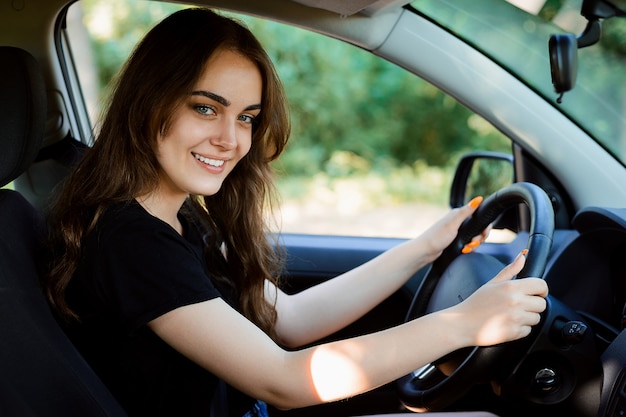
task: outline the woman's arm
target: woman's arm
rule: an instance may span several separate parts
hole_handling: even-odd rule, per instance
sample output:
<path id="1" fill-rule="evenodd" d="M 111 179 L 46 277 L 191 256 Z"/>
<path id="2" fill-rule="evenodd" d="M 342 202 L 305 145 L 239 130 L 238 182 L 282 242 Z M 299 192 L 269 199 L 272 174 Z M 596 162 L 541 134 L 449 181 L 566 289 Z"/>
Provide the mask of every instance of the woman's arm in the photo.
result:
<path id="1" fill-rule="evenodd" d="M 355 321 L 391 295 L 422 267 L 435 260 L 456 236 L 461 223 L 474 212 L 483 199 L 477 198 L 465 206 L 452 210 L 419 237 L 403 243 L 389 250 L 368 262 L 346 273 L 294 295 L 288 295 L 278 290 L 270 282 L 266 283 L 266 297 L 273 302 L 276 297 L 276 308 L 278 312 L 277 333 L 281 343 L 285 346 L 293 348 L 302 346 L 320 339 L 341 329 Z"/>
<path id="2" fill-rule="evenodd" d="M 465 346 L 494 344 L 526 336 L 532 326 L 539 322 L 539 314 L 545 307 L 546 283 L 539 279 L 510 280 L 522 269 L 524 257 L 520 256 L 493 279 L 460 304 L 445 310 L 422 317 L 391 329 L 360 337 L 295 351 L 283 350 L 254 325 L 220 299 L 216 299 L 178 308 L 150 322 L 149 327 L 167 343 L 184 355 L 248 395 L 265 401 L 279 408 L 296 408 L 354 396 L 394 380 L 452 351 Z"/>

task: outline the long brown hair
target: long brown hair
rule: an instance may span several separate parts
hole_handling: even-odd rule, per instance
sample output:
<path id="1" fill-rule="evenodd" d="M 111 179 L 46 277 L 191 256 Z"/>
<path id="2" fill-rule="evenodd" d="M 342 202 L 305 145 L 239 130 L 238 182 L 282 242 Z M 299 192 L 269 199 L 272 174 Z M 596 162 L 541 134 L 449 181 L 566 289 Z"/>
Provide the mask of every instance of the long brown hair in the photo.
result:
<path id="1" fill-rule="evenodd" d="M 210 236 L 222 239 L 210 243 L 206 248 L 207 257 L 216 256 L 215 248 L 219 247 L 227 253 L 225 267 L 214 272 L 226 279 L 235 288 L 242 313 L 272 336 L 276 317 L 275 308 L 264 298 L 264 281 L 269 280 L 276 283 L 280 266 L 280 258 L 268 240 L 265 223 L 265 210 L 275 195 L 270 164 L 282 151 L 286 145 L 290 129 L 289 117 L 283 88 L 270 59 L 258 41 L 248 29 L 239 22 L 206 9 L 184 9 L 169 16 L 152 29 L 137 46 L 122 70 L 112 91 L 97 138 L 64 184 L 50 212 L 51 247 L 53 251 L 53 263 L 43 283 L 50 303 L 63 318 L 77 318 L 65 300 L 65 291 L 77 267 L 83 239 L 92 231 L 102 213 L 113 203 L 130 200 L 157 187 L 159 179 L 159 167 L 155 152 L 159 135 L 167 131 L 173 113 L 188 95 L 201 75 L 208 60 L 216 51 L 226 49 L 239 53 L 258 66 L 263 82 L 261 114 L 255 119 L 251 149 L 230 174 L 217 194 L 209 197 L 191 196 L 185 204 L 186 211 L 203 225 Z"/>

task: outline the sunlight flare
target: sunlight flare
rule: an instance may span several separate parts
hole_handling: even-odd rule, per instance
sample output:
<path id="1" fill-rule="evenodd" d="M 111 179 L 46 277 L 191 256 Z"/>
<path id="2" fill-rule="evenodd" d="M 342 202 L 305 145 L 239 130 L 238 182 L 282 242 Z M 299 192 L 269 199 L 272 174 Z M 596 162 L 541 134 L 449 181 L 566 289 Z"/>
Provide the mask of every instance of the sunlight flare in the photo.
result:
<path id="1" fill-rule="evenodd" d="M 311 375 L 315 389 L 320 399 L 326 402 L 345 397 L 345 393 L 354 391 L 354 386 L 365 386 L 367 379 L 359 364 L 359 360 L 358 356 L 359 349 L 350 349 L 350 352 L 338 349 L 332 346 L 321 346 L 315 350 L 311 362 Z"/>

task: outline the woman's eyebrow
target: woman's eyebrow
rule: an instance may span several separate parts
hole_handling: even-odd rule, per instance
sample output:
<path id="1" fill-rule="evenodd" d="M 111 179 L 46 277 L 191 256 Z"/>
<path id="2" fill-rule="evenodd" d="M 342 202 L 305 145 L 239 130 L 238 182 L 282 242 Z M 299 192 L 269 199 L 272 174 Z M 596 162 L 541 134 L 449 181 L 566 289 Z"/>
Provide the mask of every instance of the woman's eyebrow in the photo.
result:
<path id="1" fill-rule="evenodd" d="M 213 93 L 209 91 L 202 90 L 198 90 L 191 93 L 192 96 L 197 95 L 203 96 L 215 101 L 227 107 L 231 105 L 231 102 L 225 98 L 217 94 Z M 246 111 L 255 110 L 261 109 L 261 104 L 255 104 L 249 106 L 245 108 Z"/>
<path id="2" fill-rule="evenodd" d="M 192 96 L 197 95 L 203 96 L 213 100 L 223 105 L 224 106 L 230 106 L 231 103 L 225 98 L 217 94 L 207 91 L 201 90 L 197 90 L 199 91 L 193 91 L 191 94 Z"/>
<path id="3" fill-rule="evenodd" d="M 244 110 L 247 111 L 256 110 L 260 110 L 261 108 L 261 104 L 254 104 L 256 105 L 251 105 L 245 108 Z"/>

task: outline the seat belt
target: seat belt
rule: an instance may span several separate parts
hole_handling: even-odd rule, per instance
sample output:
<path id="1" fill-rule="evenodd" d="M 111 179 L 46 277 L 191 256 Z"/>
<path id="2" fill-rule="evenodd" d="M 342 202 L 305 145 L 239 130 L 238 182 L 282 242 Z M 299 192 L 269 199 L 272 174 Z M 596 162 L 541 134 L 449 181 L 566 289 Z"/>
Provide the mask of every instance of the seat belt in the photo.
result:
<path id="1" fill-rule="evenodd" d="M 228 389 L 226 383 L 219 379 L 211 402 L 210 417 L 229 417 L 228 407 Z"/>

